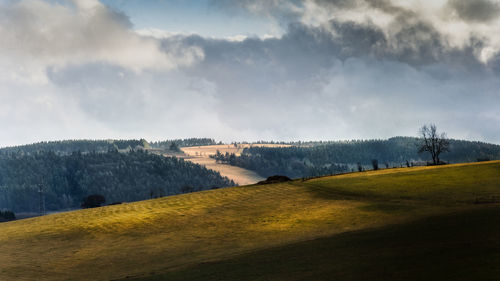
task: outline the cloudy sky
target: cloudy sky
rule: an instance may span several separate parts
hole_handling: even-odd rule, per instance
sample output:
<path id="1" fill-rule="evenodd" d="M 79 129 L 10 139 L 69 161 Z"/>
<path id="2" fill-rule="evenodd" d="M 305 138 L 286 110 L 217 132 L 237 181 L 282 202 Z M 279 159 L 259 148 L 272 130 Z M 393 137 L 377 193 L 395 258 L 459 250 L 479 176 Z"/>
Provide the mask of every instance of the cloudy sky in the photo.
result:
<path id="1" fill-rule="evenodd" d="M 492 0 L 290 0 L 202 0 L 198 1 L 170 0 L 0 0 L 0 146 L 59 139 L 144 138 L 151 140 L 191 137 L 212 137 L 218 140 L 323 140 L 385 138 L 398 135 L 415 135 L 421 124 L 433 122 L 450 137 L 500 143 L 500 3 Z"/>

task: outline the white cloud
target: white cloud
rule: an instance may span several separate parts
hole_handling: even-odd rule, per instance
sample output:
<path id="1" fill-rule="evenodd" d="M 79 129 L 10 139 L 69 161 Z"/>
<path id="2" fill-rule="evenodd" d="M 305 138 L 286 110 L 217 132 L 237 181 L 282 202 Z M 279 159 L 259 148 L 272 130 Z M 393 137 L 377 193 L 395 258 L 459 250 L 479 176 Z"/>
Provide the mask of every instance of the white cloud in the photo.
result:
<path id="1" fill-rule="evenodd" d="M 186 46 L 179 43 L 163 47 L 158 39 L 137 34 L 126 16 L 111 10 L 96 0 L 54 1 L 25 0 L 0 2 L 0 126 L 2 130 L 0 144 L 15 144 L 40 140 L 70 138 L 98 138 L 136 136 L 147 129 L 131 133 L 130 128 L 137 128 L 141 122 L 149 122 L 154 114 L 160 115 L 156 120 L 165 121 L 168 112 L 175 113 L 168 107 L 148 110 L 148 107 L 164 103 L 150 92 L 153 97 L 150 101 L 141 96 L 140 90 L 133 85 L 142 81 L 137 77 L 144 77 L 142 85 L 147 87 L 147 73 L 167 73 L 181 67 L 187 67 L 203 59 L 203 50 L 195 46 Z M 96 69 L 88 65 L 117 70 L 117 77 L 122 76 L 120 80 L 107 81 L 93 75 Z M 55 75 L 65 73 L 74 68 L 83 69 L 79 77 L 69 77 L 64 81 L 54 81 Z M 158 84 L 158 88 L 152 87 L 151 91 L 165 91 L 173 86 Z M 142 110 L 135 110 L 133 102 L 143 100 Z M 134 77 L 133 81 L 125 81 L 124 73 L 131 73 L 128 78 Z M 171 91 L 165 99 L 171 100 L 177 93 Z M 134 112 L 117 111 L 116 107 L 129 109 Z M 166 80 L 156 76 L 155 81 Z M 148 117 L 141 121 L 142 113 Z M 125 84 L 131 87 L 117 87 Z M 176 81 L 169 80 L 174 86 Z M 204 100 L 198 97 L 194 100 Z"/>
<path id="2" fill-rule="evenodd" d="M 109 63 L 137 71 L 141 71 L 145 69 L 171 69 L 192 64 L 203 58 L 203 51 L 194 47 L 184 49 L 162 50 L 159 41 L 153 38 L 142 36 L 131 30 L 131 23 L 125 15 L 112 11 L 98 1 L 82 0 L 69 2 L 65 2 L 66 5 L 38 0 L 25 0 L 17 2 L 11 2 L 0 6 L 0 37 L 2 41 L 0 48 L 0 56 L 5 60 L 9 59 L 13 62 L 28 69 L 40 69 L 48 66 L 61 67 L 72 64 L 99 62 Z M 184 46 L 171 46 L 181 48 Z"/>

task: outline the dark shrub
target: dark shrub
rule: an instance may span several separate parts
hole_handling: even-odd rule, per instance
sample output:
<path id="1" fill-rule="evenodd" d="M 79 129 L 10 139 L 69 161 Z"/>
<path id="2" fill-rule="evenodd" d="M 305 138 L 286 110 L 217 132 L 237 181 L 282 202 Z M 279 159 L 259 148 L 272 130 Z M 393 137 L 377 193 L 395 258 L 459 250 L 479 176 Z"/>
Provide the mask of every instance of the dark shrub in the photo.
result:
<path id="1" fill-rule="evenodd" d="M 278 183 L 283 182 L 291 181 L 291 179 L 285 176 L 279 175 L 275 175 L 267 178 L 266 180 L 258 182 L 257 184 L 261 185 L 264 184 Z"/>
<path id="2" fill-rule="evenodd" d="M 11 221 L 16 219 L 14 212 L 7 210 L 3 210 L 5 211 L 0 211 L 0 222 Z"/>
<path id="3" fill-rule="evenodd" d="M 99 194 L 94 194 L 86 197 L 85 197 L 83 202 L 81 205 L 82 208 L 92 208 L 99 207 L 106 202 L 105 197 Z"/>
<path id="4" fill-rule="evenodd" d="M 377 159 L 373 159 L 372 162 L 373 170 L 378 170 L 379 168 L 378 164 L 378 160 Z"/>
<path id="5" fill-rule="evenodd" d="M 185 185 L 181 187 L 181 192 L 184 193 L 190 193 L 195 191 L 196 190 L 192 187 L 187 185 Z"/>

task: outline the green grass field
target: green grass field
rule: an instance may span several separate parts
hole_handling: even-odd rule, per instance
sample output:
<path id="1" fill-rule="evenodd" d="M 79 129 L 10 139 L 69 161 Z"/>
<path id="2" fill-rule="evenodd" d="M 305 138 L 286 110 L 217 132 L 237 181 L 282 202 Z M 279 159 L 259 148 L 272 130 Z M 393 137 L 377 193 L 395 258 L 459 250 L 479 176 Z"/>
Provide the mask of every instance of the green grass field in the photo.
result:
<path id="1" fill-rule="evenodd" d="M 500 194 L 500 161 L 481 163 L 394 169 L 357 173 L 270 185 L 236 187 L 195 193 L 139 202 L 51 215 L 0 224 L 0 280 L 110 280 L 114 279 L 177 280 L 436 280 L 499 280 L 500 204 L 494 204 Z"/>

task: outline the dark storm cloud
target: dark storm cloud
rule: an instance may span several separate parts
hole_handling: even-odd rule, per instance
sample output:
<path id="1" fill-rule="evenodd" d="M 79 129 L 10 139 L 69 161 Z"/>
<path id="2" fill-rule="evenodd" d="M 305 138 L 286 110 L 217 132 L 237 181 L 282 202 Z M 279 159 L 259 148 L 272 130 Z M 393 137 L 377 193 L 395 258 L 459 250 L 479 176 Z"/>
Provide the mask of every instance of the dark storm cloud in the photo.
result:
<path id="1" fill-rule="evenodd" d="M 186 45 L 193 45 L 201 47 L 204 51 L 206 56 L 202 65 L 225 61 L 242 62 L 256 62 L 260 61 L 281 66 L 286 65 L 285 69 L 293 72 L 294 69 L 302 73 L 303 70 L 312 71 L 330 66 L 334 60 L 345 60 L 349 58 L 371 58 L 381 60 L 388 60 L 399 61 L 415 67 L 439 63 L 446 63 L 457 67 L 461 65 L 465 69 L 471 67 L 475 70 L 480 67 L 484 67 L 473 54 L 483 46 L 481 40 L 472 37 L 470 42 L 460 48 L 451 46 L 441 34 L 430 24 L 420 21 L 406 23 L 402 21 L 393 23 L 401 27 L 389 37 L 378 27 L 370 23 L 342 22 L 331 20 L 328 24 L 317 27 L 309 26 L 299 23 L 293 23 L 289 24 L 287 31 L 282 37 L 263 40 L 256 38 L 250 38 L 240 42 L 204 38 L 197 36 L 170 38 L 163 41 L 165 49 L 178 40 L 184 41 Z"/>
<path id="2" fill-rule="evenodd" d="M 488 0 L 473 0 L 475 1 L 467 0 L 449 0 L 448 5 L 450 7 L 455 11 L 460 18 L 466 21 L 475 22 L 488 22 L 492 20 L 497 19 L 500 14 L 500 6 L 498 3 Z"/>
<path id="3" fill-rule="evenodd" d="M 485 111 L 487 120 L 495 120 L 494 106 L 498 104 L 498 95 L 494 90 L 497 84 L 492 73 L 488 74 L 492 68 L 481 63 L 473 54 L 483 46 L 481 40 L 473 40 L 460 48 L 451 46 L 441 34 L 430 24 L 420 21 L 408 21 L 389 36 L 380 28 L 371 23 L 341 22 L 333 20 L 318 27 L 297 23 L 290 24 L 285 34 L 280 38 L 265 39 L 249 38 L 241 42 L 205 38 L 198 36 L 182 36 L 166 38 L 163 42 L 164 49 L 180 40 L 186 45 L 197 46 L 204 51 L 205 59 L 198 64 L 183 70 L 190 76 L 206 79 L 217 86 L 216 98 L 219 115 L 233 131 L 243 127 L 254 132 L 272 131 L 275 136 L 307 135 L 328 138 L 346 134 L 363 138 L 399 134 L 412 134 L 421 122 L 438 122 L 460 133 L 462 137 L 486 137 L 493 141 L 492 134 L 481 130 L 480 126 L 469 127 L 485 119 L 478 113 Z M 455 111 L 459 111 L 463 119 L 460 126 L 454 123 Z M 396 133 L 391 129 L 393 125 L 404 129 Z M 394 124 L 387 127 L 381 128 L 380 124 Z M 478 92 L 485 95 L 478 98 Z"/>
<path id="4" fill-rule="evenodd" d="M 456 67 L 460 67 L 477 69 L 482 67 L 482 63 L 478 61 L 478 54 L 484 46 L 482 37 L 472 34 L 468 41 L 458 46 L 450 44 L 448 35 L 443 34 L 435 27 L 434 23 L 424 18 L 416 11 L 395 4 L 389 0 L 312 0 L 312 2 L 326 10 L 347 10 L 360 9 L 364 10 L 375 9 L 391 16 L 388 27 L 381 28 L 369 20 L 362 22 L 357 21 L 330 19 L 319 26 L 312 26 L 301 23 L 298 15 L 293 19 L 287 18 L 286 31 L 282 37 L 281 42 L 293 43 L 310 55 L 315 56 L 307 51 L 314 49 L 314 54 L 320 54 L 342 59 L 353 57 L 371 57 L 401 61 L 414 66 L 418 66 L 440 62 L 448 63 Z M 251 9 L 257 12 L 280 14 L 287 10 L 284 1 L 277 0 L 273 1 L 248 0 L 242 1 L 235 1 L 214 0 L 218 5 Z M 488 8 L 485 0 L 478 2 L 463 2 L 468 4 L 459 4 L 473 6 L 467 10 L 472 14 L 476 13 L 475 9 L 479 10 Z M 292 1 L 294 5 L 302 6 L 306 1 Z M 286 50 L 288 45 L 282 44 Z M 330 30 L 325 30 L 326 26 Z"/>

